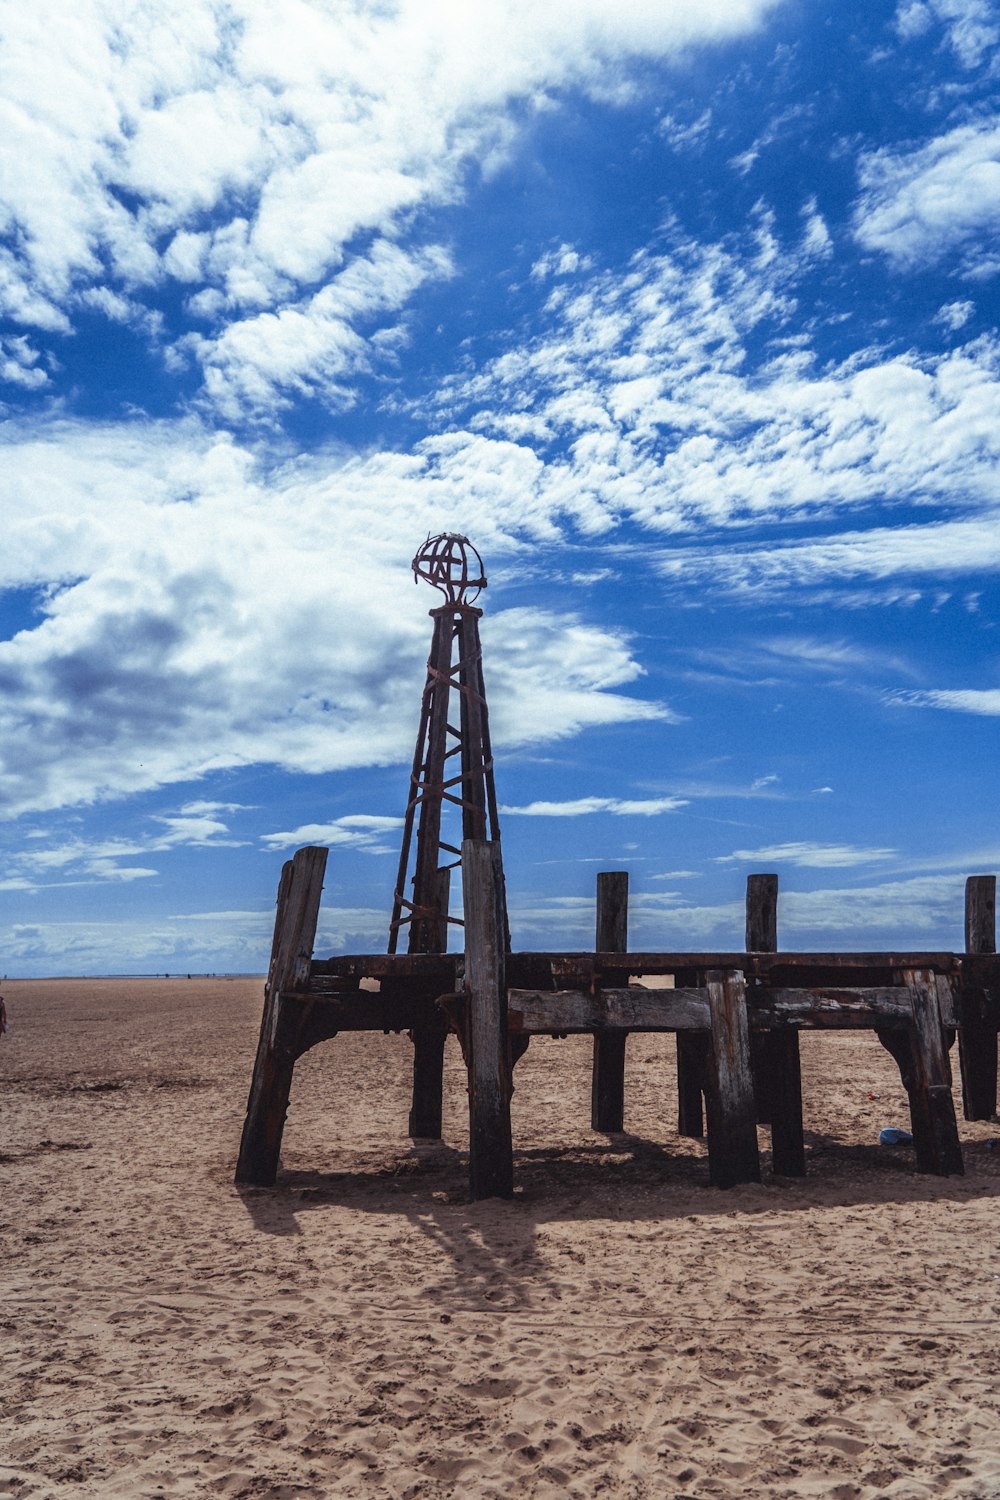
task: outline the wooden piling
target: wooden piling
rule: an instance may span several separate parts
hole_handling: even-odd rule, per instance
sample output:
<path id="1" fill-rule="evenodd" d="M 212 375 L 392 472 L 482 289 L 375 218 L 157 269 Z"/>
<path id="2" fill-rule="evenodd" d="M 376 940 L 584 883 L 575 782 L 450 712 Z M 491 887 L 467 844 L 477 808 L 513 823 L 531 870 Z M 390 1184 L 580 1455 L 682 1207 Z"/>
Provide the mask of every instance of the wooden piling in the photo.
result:
<path id="1" fill-rule="evenodd" d="M 961 1029 L 959 1035 L 959 1048 L 964 1115 L 967 1120 L 989 1120 L 996 1115 L 998 1071 L 996 1012 L 983 986 L 969 976 L 964 976 L 961 994 Z M 969 876 L 965 890 L 965 948 L 967 954 L 996 954 L 996 875 Z"/>
<path id="2" fill-rule="evenodd" d="M 772 1139 L 772 1170 L 780 1176 L 804 1176 L 806 1171 L 803 1123 L 799 1037 L 796 1030 L 790 1029 L 751 1033 L 751 1057 L 758 1122 L 770 1124 Z M 748 875 L 746 895 L 746 944 L 748 952 L 776 952 L 778 944 L 777 920 L 779 877 L 775 872 Z"/>
<path id="3" fill-rule="evenodd" d="M 235 1177 L 237 1184 L 273 1185 L 276 1177 L 294 1066 L 303 1024 L 303 1002 L 289 997 L 307 988 L 328 851 L 322 847 L 311 846 L 299 850 L 283 868 L 277 900 L 277 909 L 262 1022 Z"/>
<path id="4" fill-rule="evenodd" d="M 751 1067 L 745 979 L 740 971 L 709 971 L 706 976 L 711 1025 L 711 1040 L 708 1074 L 707 1107 L 710 1178 L 713 1185 L 724 1188 L 741 1183 L 761 1181 L 756 1129 L 756 1114 Z"/>
<path id="5" fill-rule="evenodd" d="M 694 1031 L 677 1031 L 676 1036 L 678 1103 L 678 1134 L 685 1137 L 699 1139 L 704 1136 L 703 1094 L 706 1085 L 709 1047 L 707 1035 Z"/>
<path id="6" fill-rule="evenodd" d="M 442 1133 L 443 1069 L 447 1028 L 443 1018 L 438 1028 L 419 1027 L 411 1030 L 410 1037 L 414 1047 L 411 1106 L 408 1123 L 408 1133 L 411 1139 L 439 1139 Z M 450 895 L 450 869 L 442 868 L 436 871 L 436 896 L 439 922 L 425 924 L 422 934 L 423 941 L 429 945 L 424 951 L 445 952 L 447 948 L 447 919 Z M 415 924 L 411 931 L 411 939 L 416 929 Z"/>
<path id="7" fill-rule="evenodd" d="M 592 1072 L 592 1129 L 604 1133 L 622 1132 L 624 1111 L 624 1071 L 627 1031 L 604 1031 L 594 1036 Z M 603 871 L 597 875 L 596 950 L 602 952 L 627 952 L 628 898 L 628 873 Z M 608 987 L 628 984 L 626 971 L 605 971 L 601 980 Z"/>
<path id="8" fill-rule="evenodd" d="M 513 1170 L 510 1107 L 511 1086 L 507 1029 L 506 960 L 504 933 L 504 902 L 499 845 L 469 838 L 462 843 L 462 858 L 465 930 L 465 972 L 469 1009 L 470 1184 L 473 1199 L 513 1196 Z"/>
<path id="9" fill-rule="evenodd" d="M 909 988 L 913 1017 L 910 1038 L 912 1067 L 909 1091 L 912 1127 L 918 1171 L 935 1175 L 963 1175 L 964 1167 L 956 1121 L 935 974 L 928 970 L 905 970 L 902 977 Z"/>

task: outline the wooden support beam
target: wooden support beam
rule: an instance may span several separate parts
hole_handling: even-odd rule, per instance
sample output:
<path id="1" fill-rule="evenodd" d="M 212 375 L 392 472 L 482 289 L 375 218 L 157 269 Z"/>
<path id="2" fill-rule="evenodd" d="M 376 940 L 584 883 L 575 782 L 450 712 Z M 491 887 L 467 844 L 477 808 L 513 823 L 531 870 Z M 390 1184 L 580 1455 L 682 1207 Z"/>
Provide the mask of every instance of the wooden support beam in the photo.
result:
<path id="1" fill-rule="evenodd" d="M 778 1175 L 805 1176 L 805 1159 L 798 1033 L 785 1029 L 768 1031 L 751 1031 L 751 1054 L 758 1122 L 770 1124 L 772 1137 L 772 1168 Z M 748 875 L 746 895 L 746 943 L 748 950 L 756 952 L 776 952 L 778 944 L 777 922 L 779 877 L 774 873 Z M 761 981 L 750 981 L 753 988 Z M 838 1003 L 837 1016 L 843 1015 Z"/>
<path id="2" fill-rule="evenodd" d="M 912 1067 L 909 1091 L 912 1126 L 918 1171 L 936 1175 L 963 1175 L 964 1167 L 958 1135 L 935 975 L 929 970 L 906 970 L 903 977 L 910 990 L 913 1019 L 910 1035 Z"/>
<path id="3" fill-rule="evenodd" d="M 747 950 L 753 952 L 774 952 L 777 948 L 777 912 L 779 877 L 774 873 L 754 873 L 747 876 L 745 900 L 745 929 Z M 778 1063 L 777 1054 L 769 1039 L 757 1033 L 751 1032 L 751 1060 L 758 1122 L 770 1124 L 773 1110 L 772 1089 L 774 1070 Z"/>
<path id="4" fill-rule="evenodd" d="M 479 840 L 463 840 L 462 855 L 466 957 L 466 982 L 469 992 L 470 1187 L 473 1199 L 513 1196 L 513 1167 L 510 1110 L 511 1083 L 508 1051 L 503 888 L 499 845 Z"/>
<path id="5" fill-rule="evenodd" d="M 708 1070 L 707 1109 L 710 1179 L 713 1185 L 723 1188 L 761 1180 L 756 1130 L 756 1115 L 751 1068 L 745 979 L 739 971 L 712 971 L 706 977 L 711 1023 L 711 1045 Z"/>
<path id="6" fill-rule="evenodd" d="M 411 1103 L 408 1122 L 408 1132 L 411 1139 L 440 1139 L 442 1132 L 443 1094 L 443 1069 L 446 1028 L 443 1015 L 433 1027 L 417 1026 L 409 1032 L 414 1049 Z M 414 925 L 410 937 L 418 937 L 434 951 L 443 951 L 447 946 L 447 922 L 450 898 L 450 870 L 446 867 L 437 869 L 433 875 L 435 904 L 440 919 L 435 923 L 427 921 L 419 933 Z"/>
<path id="7" fill-rule="evenodd" d="M 279 888 L 271 958 L 265 992 L 263 1017 L 235 1178 L 237 1183 L 267 1186 L 275 1182 L 295 1060 L 299 1052 L 309 1002 L 295 998 L 307 991 L 328 850 L 313 846 L 301 849 L 284 865 Z"/>
<path id="8" fill-rule="evenodd" d="M 593 1041 L 591 1129 L 610 1134 L 622 1131 L 624 1112 L 624 1075 L 627 1032 L 615 1030 L 596 1034 Z M 596 946 L 597 952 L 623 952 L 627 951 L 628 899 L 628 872 L 602 872 L 597 875 Z M 627 985 L 627 972 L 609 971 L 602 975 L 602 983 L 616 986 Z"/>
<path id="9" fill-rule="evenodd" d="M 998 1055 L 997 1046 L 997 1014 L 990 995 L 983 986 L 963 976 L 959 1046 L 964 1115 L 967 1120 L 989 1120 L 995 1116 L 997 1108 Z M 996 954 L 996 875 L 968 877 L 965 893 L 965 946 L 967 954 Z"/>

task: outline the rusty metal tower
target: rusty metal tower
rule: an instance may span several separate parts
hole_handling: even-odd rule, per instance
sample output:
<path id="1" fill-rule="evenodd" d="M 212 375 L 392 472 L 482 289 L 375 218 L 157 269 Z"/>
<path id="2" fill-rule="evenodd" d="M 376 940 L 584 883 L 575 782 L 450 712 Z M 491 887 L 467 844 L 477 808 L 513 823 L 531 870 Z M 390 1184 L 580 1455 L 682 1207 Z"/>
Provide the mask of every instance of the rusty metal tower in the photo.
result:
<path id="1" fill-rule="evenodd" d="M 434 624 L 408 796 L 387 950 L 396 953 L 402 929 L 408 927 L 409 953 L 446 952 L 449 924 L 461 926 L 461 919 L 449 915 L 450 872 L 461 864 L 462 839 L 488 840 L 498 845 L 500 837 L 479 630 L 482 610 L 473 603 L 487 583 L 479 553 L 465 536 L 449 533 L 427 539 L 412 561 L 415 583 L 423 579 L 444 595 L 445 603 L 429 611 Z M 441 1074 L 446 1027 L 439 1031 L 420 1030 L 410 1033 L 415 1046 L 413 1107 L 410 1116 L 411 1137 L 438 1137 L 441 1129 Z M 415 826 L 416 849 L 410 870 Z"/>

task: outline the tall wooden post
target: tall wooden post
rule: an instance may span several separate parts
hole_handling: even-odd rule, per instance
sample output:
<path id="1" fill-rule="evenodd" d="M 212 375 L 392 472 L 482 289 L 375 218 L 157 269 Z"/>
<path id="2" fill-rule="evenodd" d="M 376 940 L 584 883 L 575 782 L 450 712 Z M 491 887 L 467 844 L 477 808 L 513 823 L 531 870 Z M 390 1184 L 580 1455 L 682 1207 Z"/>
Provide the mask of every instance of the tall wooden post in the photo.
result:
<path id="1" fill-rule="evenodd" d="M 932 971 L 904 970 L 902 976 L 909 989 L 914 1021 L 910 1029 L 911 1073 L 908 1087 L 915 1152 L 919 1171 L 936 1175 L 963 1175 L 964 1168 L 956 1121 L 935 976 Z"/>
<path id="2" fill-rule="evenodd" d="M 967 1120 L 989 1120 L 996 1115 L 998 1067 L 996 1020 L 983 986 L 966 973 L 961 987 L 959 1048 L 964 1115 Z M 965 948 L 967 954 L 996 954 L 996 875 L 969 876 L 965 890 Z"/>
<path id="3" fill-rule="evenodd" d="M 465 971 L 469 1010 L 470 1185 L 473 1199 L 513 1196 L 513 1167 L 510 1107 L 511 1085 L 507 1029 L 506 956 L 502 866 L 498 845 L 467 839 L 462 844 L 462 860 L 465 927 Z"/>
<path id="4" fill-rule="evenodd" d="M 440 1139 L 442 1132 L 444 1054 L 447 1029 L 443 1019 L 440 1026 L 414 1028 L 410 1033 L 414 1049 L 411 1106 L 408 1122 L 408 1133 L 411 1139 Z M 426 928 L 433 946 L 422 951 L 445 952 L 447 948 L 447 917 L 450 895 L 450 869 L 436 870 L 436 898 L 441 917 L 436 930 Z"/>
<path id="5" fill-rule="evenodd" d="M 624 1112 L 624 1071 L 627 1031 L 604 1031 L 594 1037 L 592 1072 L 592 1130 L 613 1134 L 622 1131 Z M 597 952 L 627 952 L 628 900 L 628 872 L 602 872 L 597 875 L 596 945 Z M 620 970 L 609 970 L 602 975 L 602 982 L 609 987 L 628 984 L 627 972 Z"/>
<path id="6" fill-rule="evenodd" d="M 235 1179 L 237 1183 L 270 1186 L 275 1182 L 295 1060 L 305 1016 L 303 1002 L 296 997 L 308 984 L 328 849 L 314 846 L 301 849 L 284 865 L 279 888 L 272 951 L 265 991 L 264 1009 Z"/>
<path id="7" fill-rule="evenodd" d="M 723 1189 L 740 1183 L 760 1181 L 760 1173 L 744 976 L 738 971 L 709 971 L 706 976 L 711 1024 L 711 1041 L 709 1058 L 707 1104 L 710 1181 Z"/>
<path id="8" fill-rule="evenodd" d="M 770 1124 L 772 1139 L 772 1170 L 780 1176 L 805 1176 L 805 1163 L 799 1039 L 797 1030 L 788 1029 L 751 1033 L 751 1052 L 758 1121 Z M 748 875 L 746 895 L 746 946 L 748 952 L 776 952 L 779 945 L 777 920 L 779 877 L 774 872 Z"/>

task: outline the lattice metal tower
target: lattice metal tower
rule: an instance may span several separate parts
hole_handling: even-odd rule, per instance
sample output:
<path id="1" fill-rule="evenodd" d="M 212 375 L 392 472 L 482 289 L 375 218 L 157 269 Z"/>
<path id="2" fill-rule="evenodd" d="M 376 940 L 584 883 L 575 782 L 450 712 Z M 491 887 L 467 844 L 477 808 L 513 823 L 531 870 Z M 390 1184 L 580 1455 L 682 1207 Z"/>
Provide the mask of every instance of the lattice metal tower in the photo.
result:
<path id="1" fill-rule="evenodd" d="M 409 953 L 443 952 L 447 947 L 447 925 L 462 923 L 448 914 L 450 871 L 461 863 L 461 839 L 500 840 L 478 622 L 483 613 L 473 602 L 487 585 L 480 555 L 465 536 L 448 533 L 428 539 L 411 562 L 415 581 L 423 579 L 445 595 L 445 604 L 429 611 L 434 626 L 411 776 L 387 951 L 396 952 L 401 930 L 408 926 Z M 416 828 L 416 854 L 408 891 L 414 824 Z M 460 813 L 460 827 L 449 842 L 445 835 Z"/>
<path id="2" fill-rule="evenodd" d="M 423 578 L 444 595 L 445 603 L 429 612 L 434 625 L 409 789 L 387 951 L 396 953 L 401 931 L 408 927 L 408 951 L 412 954 L 446 952 L 449 925 L 464 925 L 449 913 L 450 874 L 461 862 L 462 839 L 491 840 L 498 848 L 500 837 L 478 623 L 483 613 L 473 602 L 487 583 L 479 554 L 464 535 L 444 534 L 428 539 L 411 563 L 416 582 Z M 448 1027 L 443 1016 L 440 1026 L 425 1026 L 409 1032 L 414 1046 L 413 1092 L 408 1131 L 413 1138 L 437 1138 L 441 1135 L 444 1045 Z M 410 876 L 414 828 L 416 832 L 416 851 Z M 504 936 L 509 950 L 509 932 L 504 911 Z"/>

